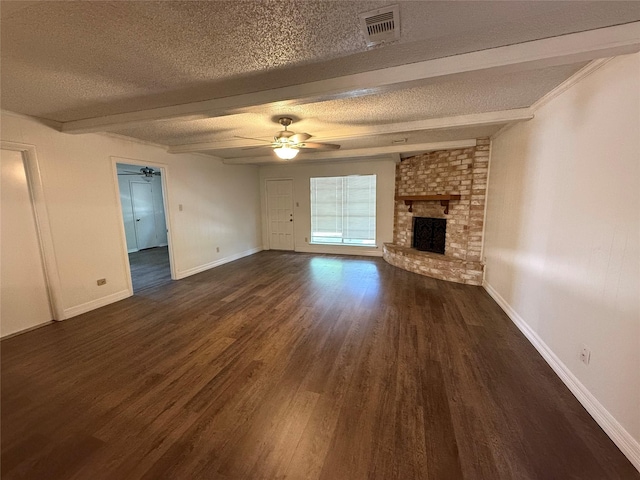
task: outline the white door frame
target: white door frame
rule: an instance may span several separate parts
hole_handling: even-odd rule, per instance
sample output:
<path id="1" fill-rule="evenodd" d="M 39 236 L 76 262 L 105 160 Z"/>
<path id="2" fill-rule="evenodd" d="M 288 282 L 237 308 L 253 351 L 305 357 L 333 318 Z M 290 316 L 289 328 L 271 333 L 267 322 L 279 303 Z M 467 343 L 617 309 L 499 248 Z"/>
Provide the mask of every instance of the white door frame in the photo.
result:
<path id="1" fill-rule="evenodd" d="M 146 162 L 142 160 L 115 156 L 111 156 L 115 190 L 115 194 L 120 214 L 120 231 L 122 256 L 128 278 L 127 277 L 129 294 L 133 296 L 133 287 L 131 275 L 131 270 L 125 232 L 124 221 L 122 217 L 122 208 L 117 171 L 117 164 L 120 163 L 134 165 L 142 167 L 148 166 L 161 171 L 160 180 L 161 178 L 164 213 L 167 230 L 167 238 L 171 278 L 172 280 L 176 280 L 175 257 L 173 247 L 172 234 L 173 230 L 169 206 L 169 193 L 168 184 L 169 170 L 168 165 L 156 162 Z"/>
<path id="2" fill-rule="evenodd" d="M 62 292 L 54 245 L 46 202 L 41 178 L 40 169 L 35 146 L 27 144 L 5 141 L 0 141 L 0 149 L 20 152 L 23 157 L 29 192 L 34 212 L 35 221 L 41 256 L 43 261 L 45 280 L 53 319 L 58 321 L 66 318 L 64 313 Z"/>
<path id="3" fill-rule="evenodd" d="M 292 212 L 294 212 L 293 218 L 292 247 L 292 251 L 296 251 L 295 242 L 295 209 L 296 205 L 295 200 L 295 183 L 293 178 L 265 178 L 264 189 L 266 210 L 267 230 L 267 239 L 268 249 L 272 249 L 271 242 L 271 227 L 269 219 L 269 206 L 268 183 L 270 181 L 281 181 L 286 180 L 291 181 L 292 193 Z"/>

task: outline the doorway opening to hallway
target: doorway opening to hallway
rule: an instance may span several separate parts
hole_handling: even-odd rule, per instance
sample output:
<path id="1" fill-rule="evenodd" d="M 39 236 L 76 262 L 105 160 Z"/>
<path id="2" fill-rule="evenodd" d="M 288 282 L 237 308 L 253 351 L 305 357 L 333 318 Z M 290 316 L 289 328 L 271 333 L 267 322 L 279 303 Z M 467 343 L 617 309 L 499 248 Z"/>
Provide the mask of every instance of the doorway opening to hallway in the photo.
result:
<path id="1" fill-rule="evenodd" d="M 119 191 L 133 291 L 137 293 L 141 290 L 168 283 L 172 280 L 169 247 L 169 232 L 167 226 L 163 177 L 163 168 L 147 165 L 124 163 L 116 163 Z"/>

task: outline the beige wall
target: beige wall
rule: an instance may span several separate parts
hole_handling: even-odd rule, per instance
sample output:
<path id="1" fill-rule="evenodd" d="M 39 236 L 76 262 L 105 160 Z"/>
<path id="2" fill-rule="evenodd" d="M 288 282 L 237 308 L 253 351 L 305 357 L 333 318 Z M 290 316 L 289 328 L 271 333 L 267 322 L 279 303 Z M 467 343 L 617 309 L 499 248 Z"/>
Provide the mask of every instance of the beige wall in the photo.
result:
<path id="1" fill-rule="evenodd" d="M 260 168 L 260 188 L 262 200 L 262 220 L 263 242 L 264 248 L 268 249 L 268 230 L 265 187 L 267 179 L 293 179 L 294 197 L 294 237 L 295 251 L 304 252 L 382 256 L 382 244 L 393 240 L 393 220 L 395 181 L 395 161 L 386 160 L 354 161 L 342 160 L 336 163 L 304 164 L 288 164 L 264 166 Z M 376 247 L 341 246 L 323 245 L 312 245 L 305 241 L 305 237 L 309 239 L 311 227 L 310 204 L 310 177 L 355 175 L 353 174 L 377 174 L 377 202 Z"/>
<path id="2" fill-rule="evenodd" d="M 126 252 L 115 171 L 115 161 L 122 162 L 130 159 L 166 167 L 167 197 L 175 274 L 180 278 L 256 251 L 261 248 L 258 168 L 250 166 L 228 166 L 215 159 L 191 154 L 168 154 L 161 148 L 103 135 L 93 134 L 76 135 L 64 134 L 28 118 L 2 113 L 1 140 L 35 145 L 40 166 L 45 199 L 49 217 L 59 285 L 59 304 L 64 316 L 69 317 L 125 297 L 130 294 Z M 99 287 L 95 283 L 98 278 L 107 278 L 107 285 Z"/>
<path id="3" fill-rule="evenodd" d="M 532 121 L 519 124 L 497 136 L 492 145 L 485 241 L 487 289 L 497 298 L 597 420 L 635 464 L 640 469 L 640 317 L 639 253 L 640 228 L 640 54 L 615 58 L 540 108 Z M 580 363 L 579 352 L 583 344 L 591 349 L 591 364 Z"/>
<path id="4" fill-rule="evenodd" d="M 45 273 L 45 267 L 42 256 L 40 237 L 36 222 L 36 214 L 29 185 L 30 171 L 21 151 L 2 149 L 0 153 L 0 204 L 2 208 L 0 219 L 0 336 L 5 336 L 49 322 L 53 319 Z"/>

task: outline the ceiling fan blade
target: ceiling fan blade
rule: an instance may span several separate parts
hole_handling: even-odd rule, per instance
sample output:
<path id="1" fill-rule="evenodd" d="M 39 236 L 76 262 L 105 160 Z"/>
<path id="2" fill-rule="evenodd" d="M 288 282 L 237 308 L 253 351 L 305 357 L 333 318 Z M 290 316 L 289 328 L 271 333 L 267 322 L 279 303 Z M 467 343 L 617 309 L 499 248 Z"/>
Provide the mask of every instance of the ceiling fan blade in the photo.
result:
<path id="1" fill-rule="evenodd" d="M 249 137 L 237 136 L 237 135 L 233 137 L 236 138 L 251 140 L 254 140 L 267 143 L 271 143 L 271 141 L 257 138 Z"/>
<path id="2" fill-rule="evenodd" d="M 336 144 L 313 143 L 303 143 L 299 145 L 296 146 L 299 148 L 307 149 L 322 150 L 338 150 L 341 146 Z"/>
<path id="3" fill-rule="evenodd" d="M 134 173 L 130 172 L 126 172 L 124 173 L 118 173 L 118 175 L 137 175 L 139 176 L 143 174 L 139 173 Z"/>
<path id="4" fill-rule="evenodd" d="M 294 143 L 302 143 L 312 137 L 313 136 L 307 133 L 297 133 L 289 137 L 289 140 Z"/>

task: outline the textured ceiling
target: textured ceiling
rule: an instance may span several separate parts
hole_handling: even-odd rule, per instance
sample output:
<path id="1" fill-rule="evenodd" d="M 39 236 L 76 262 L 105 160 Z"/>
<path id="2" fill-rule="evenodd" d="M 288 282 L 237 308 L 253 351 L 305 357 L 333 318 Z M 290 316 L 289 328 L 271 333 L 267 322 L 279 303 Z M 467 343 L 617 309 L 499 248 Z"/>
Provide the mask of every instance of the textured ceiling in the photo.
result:
<path id="1" fill-rule="evenodd" d="M 166 145 L 173 145 L 230 140 L 237 136 L 249 136 L 269 140 L 282 128 L 274 119 L 283 116 L 290 116 L 297 120 L 289 129 L 295 132 L 305 132 L 313 134 L 319 141 L 324 136 L 347 135 L 350 126 L 371 125 L 414 121 L 423 119 L 528 107 L 543 95 L 581 68 L 583 63 L 505 74 L 493 74 L 469 75 L 447 81 L 437 81 L 414 87 L 391 92 L 292 106 L 273 106 L 254 112 L 203 119 L 189 120 L 161 121 L 115 130 L 116 133 Z"/>
<path id="2" fill-rule="evenodd" d="M 626 23 L 640 21 L 640 1 L 548 1 L 309 1 L 254 0 L 248 1 L 6 1 L 0 2 L 1 108 L 58 122 L 68 122 L 268 91 L 370 71 Z M 348 137 L 350 128 L 513 109 L 530 105 L 581 67 L 585 63 L 526 69 L 511 73 L 481 72 L 409 83 L 391 89 L 339 99 L 323 98 L 290 104 L 256 105 L 242 113 L 204 119 L 207 115 L 108 128 L 112 132 L 165 145 L 226 141 L 237 135 L 270 138 L 279 128 L 273 119 L 286 114 L 298 120 L 292 130 L 306 131 L 319 138 L 343 133 Z M 400 41 L 367 48 L 357 14 L 394 3 L 400 4 Z M 225 149 L 216 152 L 233 158 L 247 153 Z M 369 139 L 343 143 L 362 149 Z"/>

